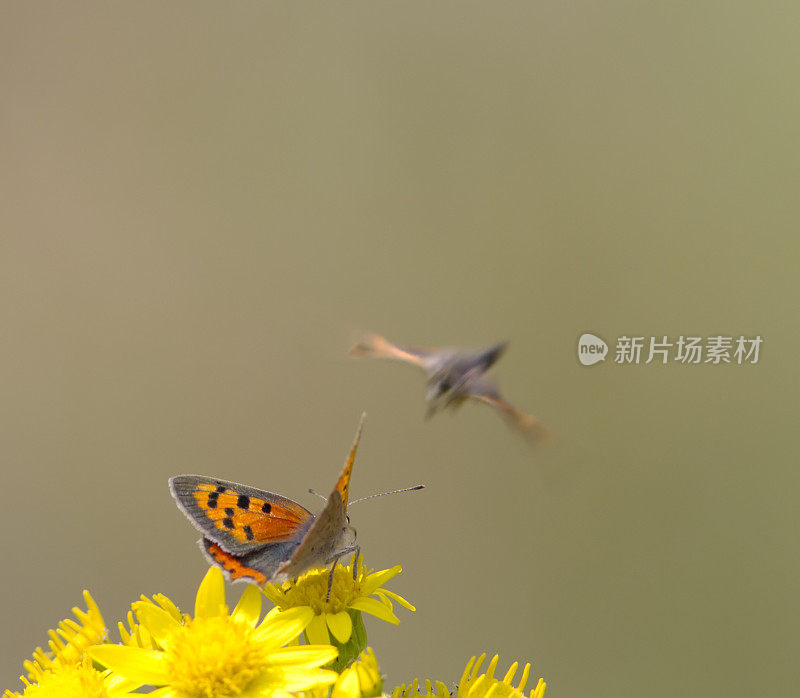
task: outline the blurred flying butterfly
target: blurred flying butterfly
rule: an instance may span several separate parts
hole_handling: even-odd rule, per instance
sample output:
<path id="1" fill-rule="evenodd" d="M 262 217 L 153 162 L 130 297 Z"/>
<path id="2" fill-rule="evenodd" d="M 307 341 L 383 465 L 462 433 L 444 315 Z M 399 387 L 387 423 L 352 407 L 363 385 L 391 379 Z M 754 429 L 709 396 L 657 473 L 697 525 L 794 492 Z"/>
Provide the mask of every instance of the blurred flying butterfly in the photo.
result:
<path id="1" fill-rule="evenodd" d="M 395 345 L 380 335 L 367 332 L 351 347 L 350 354 L 355 357 L 384 358 L 397 359 L 417 366 L 425 372 L 428 386 L 426 419 L 442 409 L 456 408 L 469 399 L 474 399 L 489 405 L 498 410 L 510 425 L 533 440 L 540 439 L 548 433 L 548 429 L 538 418 L 519 409 L 502 398 L 495 382 L 485 374 L 505 351 L 508 343 L 504 341 L 477 352 L 464 351 L 446 348 L 424 348 Z"/>
<path id="2" fill-rule="evenodd" d="M 220 567 L 229 580 L 251 582 L 261 585 L 270 582 L 278 584 L 297 577 L 312 568 L 323 567 L 359 550 L 355 543 L 356 532 L 349 524 L 347 513 L 349 483 L 363 424 L 363 417 L 344 467 L 322 511 L 316 516 L 296 502 L 276 494 L 216 478 L 194 475 L 182 475 L 169 479 L 170 490 L 180 509 L 203 535 L 199 543 L 209 562 Z"/>

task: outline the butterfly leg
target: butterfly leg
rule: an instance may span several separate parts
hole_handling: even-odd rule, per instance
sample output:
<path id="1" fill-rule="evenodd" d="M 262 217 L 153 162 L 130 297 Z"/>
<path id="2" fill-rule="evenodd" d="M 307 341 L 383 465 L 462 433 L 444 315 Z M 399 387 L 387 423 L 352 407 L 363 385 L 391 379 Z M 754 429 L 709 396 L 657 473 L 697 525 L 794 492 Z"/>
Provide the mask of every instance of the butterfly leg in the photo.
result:
<path id="1" fill-rule="evenodd" d="M 329 602 L 332 589 L 332 585 L 334 572 L 336 564 L 340 558 L 336 557 L 333 561 L 329 574 L 329 578 L 327 591 L 326 598 L 326 603 Z"/>
<path id="2" fill-rule="evenodd" d="M 326 602 L 330 601 L 335 566 L 340 559 L 351 553 L 360 554 L 360 546 L 353 545 L 346 548 L 337 554 L 333 559 L 330 571 L 326 598 Z M 356 578 L 356 566 L 354 563 L 353 570 L 353 577 Z"/>
<path id="3" fill-rule="evenodd" d="M 361 555 L 361 551 L 360 546 L 353 546 L 353 557 L 352 561 L 353 569 L 353 580 L 355 581 L 357 577 L 357 566 L 358 560 Z"/>

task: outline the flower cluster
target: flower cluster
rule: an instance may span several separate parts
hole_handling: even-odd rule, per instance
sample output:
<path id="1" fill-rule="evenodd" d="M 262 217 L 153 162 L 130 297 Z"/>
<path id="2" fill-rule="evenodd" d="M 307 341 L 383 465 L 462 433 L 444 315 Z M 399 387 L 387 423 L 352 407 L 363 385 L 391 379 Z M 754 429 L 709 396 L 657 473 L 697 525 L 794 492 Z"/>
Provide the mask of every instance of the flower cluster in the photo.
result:
<path id="1" fill-rule="evenodd" d="M 383 680 L 375 653 L 368 646 L 362 612 L 397 625 L 394 603 L 413 612 L 413 605 L 383 585 L 402 571 L 399 566 L 380 571 L 366 570 L 360 557 L 350 565 L 310 571 L 298 579 L 278 586 L 247 586 L 231 612 L 226 604 L 224 579 L 218 567 L 211 567 L 198 588 L 193 615 L 183 613 L 167 596 L 159 595 L 134 601 L 125 621 L 118 624 L 121 643 L 110 643 L 102 615 L 92 597 L 85 591 L 87 611 L 73 610 L 77 620 L 64 620 L 50 633 L 49 652 L 37 647 L 32 660 L 26 661 L 23 693 L 6 691 L 3 698 L 132 698 L 143 695 L 161 698 L 375 698 L 383 695 Z M 546 686 L 541 679 L 527 697 L 524 692 L 531 665 L 525 665 L 518 686 L 511 684 L 518 667 L 515 662 L 501 681 L 494 678 L 498 657 L 492 658 L 485 673 L 478 673 L 485 656 L 470 659 L 459 684 L 456 698 L 542 698 Z M 426 681 L 423 693 L 417 680 L 394 689 L 391 698 L 450 697 L 444 683 Z M 275 606 L 261 617 L 264 596 Z"/>
<path id="2" fill-rule="evenodd" d="M 104 642 L 108 635 L 101 612 L 88 591 L 83 591 L 88 610 L 73 608 L 73 613 L 78 620 L 66 619 L 60 622 L 57 629 L 49 632 L 49 652 L 38 646 L 34 651 L 32 660 L 24 661 L 24 668 L 28 674 L 19 677 L 25 685 L 24 694 L 9 690 L 5 691 L 3 698 L 18 698 L 23 695 L 27 698 L 119 698 L 134 688 L 130 683 L 108 671 L 98 671 L 92 664 L 87 654 L 88 649 Z"/>

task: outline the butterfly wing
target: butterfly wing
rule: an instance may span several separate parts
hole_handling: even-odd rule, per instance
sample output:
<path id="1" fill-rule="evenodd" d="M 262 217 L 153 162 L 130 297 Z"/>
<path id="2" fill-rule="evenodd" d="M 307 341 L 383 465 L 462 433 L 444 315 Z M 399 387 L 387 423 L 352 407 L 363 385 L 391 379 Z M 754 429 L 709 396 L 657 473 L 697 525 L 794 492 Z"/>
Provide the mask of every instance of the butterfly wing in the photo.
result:
<path id="1" fill-rule="evenodd" d="M 200 546 L 209 562 L 220 567 L 228 579 L 233 582 L 241 581 L 255 583 L 262 586 L 269 581 L 275 581 L 277 570 L 291 557 L 298 546 L 298 541 L 272 543 L 257 547 L 249 552 L 238 555 L 228 553 L 212 540 L 204 537 L 200 542 Z"/>
<path id="2" fill-rule="evenodd" d="M 354 343 L 350 350 L 351 355 L 358 358 L 387 358 L 400 360 L 418 366 L 427 372 L 439 361 L 438 356 L 441 350 L 396 345 L 376 333 L 365 333 Z"/>
<path id="3" fill-rule="evenodd" d="M 224 551 L 236 555 L 242 555 L 267 544 L 298 543 L 315 520 L 313 514 L 297 503 L 279 495 L 236 483 L 198 475 L 181 475 L 170 479 L 169 484 L 172 494 L 181 510 L 202 533 Z"/>
<path id="4" fill-rule="evenodd" d="M 331 497 L 338 493 L 342 503 L 343 514 L 346 514 L 346 509 L 348 501 L 350 477 L 351 478 L 354 462 L 360 439 L 366 415 L 362 414 L 358 428 L 347 459 L 332 493 Z"/>
<path id="5" fill-rule="evenodd" d="M 481 351 L 473 357 L 472 361 L 480 370 L 480 372 L 484 372 L 490 368 L 503 354 L 506 350 L 508 346 L 508 340 L 503 340 Z"/>
<path id="6" fill-rule="evenodd" d="M 292 579 L 310 569 L 328 564 L 342 552 L 350 549 L 355 539 L 355 532 L 349 527 L 346 513 L 351 475 L 365 417 L 363 414 L 358 430 L 347 459 L 342 471 L 323 511 L 318 514 L 290 559 L 278 569 L 278 579 Z M 352 540 L 346 541 L 348 532 L 352 534 Z"/>
<path id="7" fill-rule="evenodd" d="M 523 411 L 503 399 L 495 385 L 485 379 L 479 379 L 469 384 L 469 396 L 493 407 L 500 412 L 509 424 L 533 442 L 539 442 L 545 440 L 549 435 L 549 429 L 543 422 L 533 415 Z"/>

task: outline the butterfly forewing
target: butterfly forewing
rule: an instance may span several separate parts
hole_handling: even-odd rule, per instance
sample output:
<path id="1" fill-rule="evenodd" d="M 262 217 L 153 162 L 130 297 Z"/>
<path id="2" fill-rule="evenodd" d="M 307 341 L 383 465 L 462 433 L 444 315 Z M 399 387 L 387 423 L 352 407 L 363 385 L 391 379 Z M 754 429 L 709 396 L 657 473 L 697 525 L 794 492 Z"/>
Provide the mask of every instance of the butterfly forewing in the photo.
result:
<path id="1" fill-rule="evenodd" d="M 227 552 L 239 554 L 265 544 L 297 540 L 310 525 L 314 517 L 309 511 L 295 502 L 276 494 L 231 482 L 202 476 L 186 475 L 171 478 L 170 489 L 181 509 L 200 531 Z"/>
<path id="2" fill-rule="evenodd" d="M 334 489 L 334 493 L 338 493 L 341 499 L 342 514 L 345 514 L 348 500 L 349 489 L 349 485 L 357 450 L 360 440 L 361 432 L 363 425 L 363 417 L 345 464 Z"/>
<path id="3" fill-rule="evenodd" d="M 349 545 L 353 543 L 355 538 L 347 543 L 346 538 L 349 529 L 346 514 L 350 480 L 364 422 L 363 416 L 347 459 L 340 475 L 323 511 L 319 513 L 291 557 L 277 571 L 279 578 L 290 578 L 298 576 L 310 568 L 327 565 Z"/>

